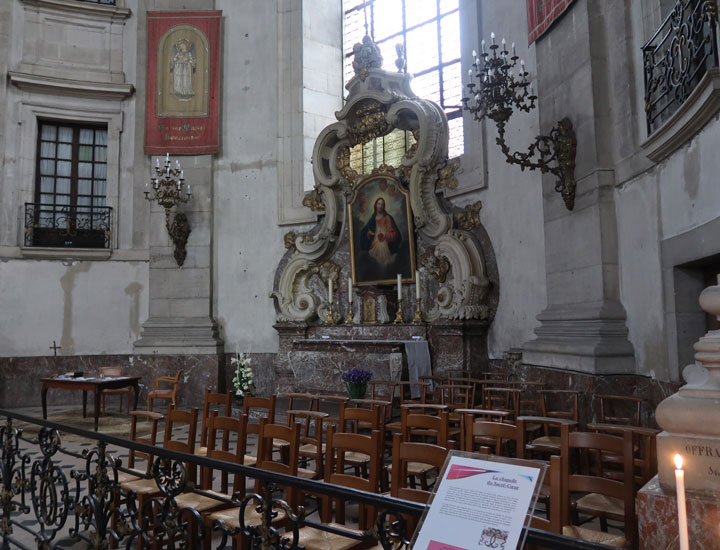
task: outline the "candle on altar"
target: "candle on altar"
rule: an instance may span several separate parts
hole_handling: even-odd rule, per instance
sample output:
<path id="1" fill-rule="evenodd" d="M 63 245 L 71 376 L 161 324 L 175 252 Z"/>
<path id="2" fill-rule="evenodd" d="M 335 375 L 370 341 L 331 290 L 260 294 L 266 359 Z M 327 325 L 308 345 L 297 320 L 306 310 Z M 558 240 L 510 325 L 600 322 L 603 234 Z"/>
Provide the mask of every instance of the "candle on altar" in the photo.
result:
<path id="1" fill-rule="evenodd" d="M 351 305 L 353 301 L 353 296 L 352 281 L 351 277 L 348 277 L 347 282 L 348 280 L 348 300 Z"/>
<path id="2" fill-rule="evenodd" d="M 680 550 L 689 550 L 687 518 L 684 477 L 683 462 L 683 457 L 679 454 L 675 454 L 674 459 L 676 468 L 675 473 L 677 501 Z"/>
<path id="3" fill-rule="evenodd" d="M 328 280 L 328 301 L 331 305 L 333 301 L 333 289 L 332 280 L 330 277 Z"/>
<path id="4" fill-rule="evenodd" d="M 420 289 L 420 283 L 419 272 L 417 269 L 415 272 L 415 278 L 416 296 L 416 300 L 420 300 L 421 296 Z"/>
<path id="5" fill-rule="evenodd" d="M 399 302 L 402 298 L 402 283 L 401 274 L 397 274 L 397 298 Z"/>

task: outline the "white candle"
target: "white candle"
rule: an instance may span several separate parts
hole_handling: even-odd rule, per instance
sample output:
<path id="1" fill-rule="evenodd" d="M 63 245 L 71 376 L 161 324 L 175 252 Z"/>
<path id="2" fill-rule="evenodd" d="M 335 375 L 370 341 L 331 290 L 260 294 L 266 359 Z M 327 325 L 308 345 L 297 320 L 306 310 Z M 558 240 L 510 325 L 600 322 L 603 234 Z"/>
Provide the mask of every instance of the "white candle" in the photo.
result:
<path id="1" fill-rule="evenodd" d="M 351 277 L 348 277 L 347 282 L 348 280 L 348 300 L 351 305 L 353 301 L 353 296 L 352 281 Z"/>
<path id="2" fill-rule="evenodd" d="M 184 170 L 181 170 L 180 173 L 180 180 L 184 180 Z"/>
<path id="3" fill-rule="evenodd" d="M 159 168 L 159 157 L 156 157 L 156 168 Z"/>
<path id="4" fill-rule="evenodd" d="M 677 499 L 678 517 L 679 534 L 680 550 L 689 550 L 686 503 L 685 492 L 683 461 L 681 454 L 675 454 L 674 460 L 676 465 L 675 474 Z"/>
<path id="5" fill-rule="evenodd" d="M 191 192 L 190 188 L 190 185 L 191 184 L 187 183 L 187 193 L 189 196 Z"/>
<path id="6" fill-rule="evenodd" d="M 169 152 L 166 152 L 166 162 L 169 162 Z"/>
<path id="7" fill-rule="evenodd" d="M 399 302 L 402 298 L 402 283 L 401 274 L 397 274 L 397 298 Z"/>
<path id="8" fill-rule="evenodd" d="M 332 280 L 330 277 L 328 280 L 328 301 L 331 305 L 333 301 L 333 289 Z"/>
<path id="9" fill-rule="evenodd" d="M 417 269 L 415 272 L 416 286 L 416 300 L 420 301 L 421 296 L 420 291 L 420 281 L 419 272 Z"/>
<path id="10" fill-rule="evenodd" d="M 483 54 L 485 54 L 486 51 L 485 46 L 486 45 L 485 40 L 482 40 L 481 43 L 481 49 Z"/>
<path id="11" fill-rule="evenodd" d="M 492 43 L 494 46 L 495 42 L 495 33 L 493 32 L 491 32 L 491 37 Z"/>

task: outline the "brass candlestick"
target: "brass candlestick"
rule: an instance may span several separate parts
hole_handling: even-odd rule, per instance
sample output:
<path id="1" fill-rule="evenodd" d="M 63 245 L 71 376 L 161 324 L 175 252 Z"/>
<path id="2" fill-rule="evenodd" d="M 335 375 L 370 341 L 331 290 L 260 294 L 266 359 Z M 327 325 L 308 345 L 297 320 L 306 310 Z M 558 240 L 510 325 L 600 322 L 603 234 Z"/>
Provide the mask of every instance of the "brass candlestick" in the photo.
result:
<path id="1" fill-rule="evenodd" d="M 353 324 L 354 320 L 353 307 L 353 302 L 349 302 L 348 312 L 346 318 L 346 324 Z"/>
<path id="2" fill-rule="evenodd" d="M 397 300 L 397 307 L 396 316 L 394 322 L 396 324 L 400 324 L 404 322 L 402 311 L 402 299 Z"/>
<path id="3" fill-rule="evenodd" d="M 421 298 L 417 298 L 416 308 L 413 321 L 415 323 L 421 323 L 422 321 L 421 302 Z"/>
<path id="4" fill-rule="evenodd" d="M 329 302 L 328 307 L 328 312 L 326 322 L 326 324 L 330 325 L 334 325 L 335 323 L 333 311 L 333 302 Z"/>

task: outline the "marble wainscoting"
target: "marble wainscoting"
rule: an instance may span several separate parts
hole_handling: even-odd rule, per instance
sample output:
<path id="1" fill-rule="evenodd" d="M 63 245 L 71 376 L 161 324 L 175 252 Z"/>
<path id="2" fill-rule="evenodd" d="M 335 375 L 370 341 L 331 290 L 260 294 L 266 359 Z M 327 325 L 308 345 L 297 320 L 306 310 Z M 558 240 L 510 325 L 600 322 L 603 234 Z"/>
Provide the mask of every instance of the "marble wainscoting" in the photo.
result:
<path id="1" fill-rule="evenodd" d="M 544 383 L 543 389 L 572 389 L 580 392 L 579 406 L 581 424 L 597 421 L 599 417 L 599 400 L 593 397 L 599 394 L 641 397 L 645 400 L 641 410 L 641 421 L 644 426 L 657 428 L 654 414 L 659 402 L 677 392 L 680 387 L 679 383 L 654 380 L 648 377 L 637 375 L 596 375 L 560 369 L 530 365 L 519 362 L 509 362 L 503 359 L 490 359 L 489 370 L 499 372 L 510 372 L 515 380 L 539 381 Z"/>
<path id="2" fill-rule="evenodd" d="M 640 545 L 640 550 L 679 550 L 678 531 L 677 500 L 675 490 L 668 491 L 661 488 L 657 475 L 638 492 L 636 500 Z M 693 550 L 720 550 L 720 499 L 695 495 L 689 492 L 686 495 L 689 547 Z"/>
<path id="3" fill-rule="evenodd" d="M 68 372 L 82 371 L 87 376 L 98 372 L 98 367 L 116 365 L 123 366 L 127 375 L 141 377 L 138 408 L 145 409 L 147 391 L 155 378 L 165 375 L 174 376 L 179 369 L 183 371 L 180 399 L 180 407 L 203 407 L 205 387 L 217 389 L 219 381 L 225 383 L 225 361 L 222 355 L 87 355 L 75 356 L 0 358 L 0 405 L 5 408 L 15 408 L 27 406 L 39 406 L 41 402 L 41 378 L 54 376 Z M 82 391 L 48 390 L 47 402 L 49 406 L 56 404 L 82 404 Z M 116 398 L 107 405 L 117 407 Z"/>
<path id="4" fill-rule="evenodd" d="M 362 368 L 373 372 L 375 380 L 407 379 L 407 363 L 402 342 L 418 338 L 429 341 L 432 370 L 433 374 L 443 374 L 452 369 L 471 368 L 479 372 L 487 367 L 487 323 L 475 321 L 441 321 L 433 323 L 416 323 L 361 325 L 311 325 L 296 323 L 279 323 L 274 326 L 279 335 L 280 345 L 275 364 L 275 391 L 307 391 L 323 393 L 344 393 L 345 389 L 340 379 L 340 373 L 353 368 Z"/>

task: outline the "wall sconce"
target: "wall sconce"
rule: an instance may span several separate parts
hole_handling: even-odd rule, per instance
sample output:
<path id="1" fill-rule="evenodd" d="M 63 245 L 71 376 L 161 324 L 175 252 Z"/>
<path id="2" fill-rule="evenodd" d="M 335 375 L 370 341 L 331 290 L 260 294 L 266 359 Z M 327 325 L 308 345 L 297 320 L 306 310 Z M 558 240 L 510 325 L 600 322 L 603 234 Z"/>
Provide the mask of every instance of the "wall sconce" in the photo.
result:
<path id="1" fill-rule="evenodd" d="M 175 247 L 174 254 L 178 266 L 182 266 L 186 257 L 186 245 L 191 229 L 185 213 L 177 213 L 171 225 L 170 220 L 170 210 L 176 205 L 188 202 L 191 196 L 190 186 L 188 182 L 186 195 L 182 195 L 181 190 L 184 179 L 184 171 L 180 169 L 180 160 L 175 160 L 175 168 L 171 168 L 170 153 L 166 153 L 164 165 L 160 166 L 159 158 L 156 158 L 156 164 L 154 170 L 154 175 L 151 179 L 152 185 L 152 195 L 148 182 L 145 186 L 145 198 L 152 202 L 156 202 L 165 209 L 166 227 Z"/>
<path id="2" fill-rule="evenodd" d="M 492 43 L 489 47 L 492 53 L 487 53 L 484 39 L 482 43 L 481 61 L 473 50 L 474 63 L 469 71 L 469 81 L 466 86 L 470 97 L 463 97 L 463 109 L 471 112 L 478 121 L 488 118 L 495 122 L 498 132 L 497 143 L 506 157 L 508 163 L 520 165 L 521 169 L 539 170 L 543 173 L 550 172 L 558 178 L 555 184 L 555 190 L 561 194 L 568 210 L 572 210 L 574 206 L 575 190 L 574 170 L 577 142 L 570 120 L 566 118 L 558 122 L 548 135 L 538 135 L 528 148 L 527 153 L 511 152 L 505 141 L 505 126 L 513 112 L 513 107 L 528 112 L 534 108 L 537 97 L 534 93 L 532 84 L 528 81 L 524 62 L 520 59 L 520 68 L 517 79 L 512 70 L 518 63 L 514 42 L 512 46 L 512 56 L 508 57 L 505 39 L 498 46 L 495 41 L 495 34 L 491 33 Z"/>

